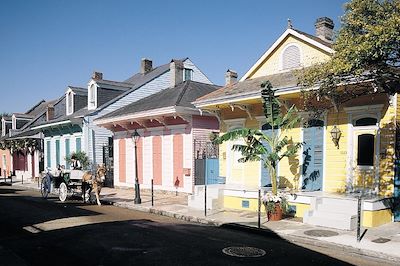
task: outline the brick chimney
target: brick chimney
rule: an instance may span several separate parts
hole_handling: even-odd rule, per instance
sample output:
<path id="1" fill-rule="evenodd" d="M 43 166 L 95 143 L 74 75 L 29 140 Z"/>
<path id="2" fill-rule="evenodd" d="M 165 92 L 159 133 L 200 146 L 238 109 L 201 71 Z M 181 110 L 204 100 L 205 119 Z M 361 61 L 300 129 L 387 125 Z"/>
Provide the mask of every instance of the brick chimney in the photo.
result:
<path id="1" fill-rule="evenodd" d="M 54 115 L 55 111 L 54 110 L 54 106 L 50 104 L 47 107 L 46 116 L 46 120 L 49 121 L 54 119 Z"/>
<path id="2" fill-rule="evenodd" d="M 103 78 L 103 73 L 94 71 L 92 75 L 92 79 L 97 80 L 102 80 Z"/>
<path id="3" fill-rule="evenodd" d="M 316 37 L 317 37 L 327 42 L 332 43 L 333 41 L 333 31 L 334 25 L 333 20 L 327 17 L 322 17 L 317 19 L 315 25 L 316 33 Z"/>
<path id="4" fill-rule="evenodd" d="M 142 58 L 141 61 L 141 65 L 140 72 L 141 74 L 145 74 L 151 71 L 152 69 L 152 60 L 146 58 Z"/>
<path id="5" fill-rule="evenodd" d="M 225 74 L 225 85 L 230 85 L 237 82 L 237 79 L 238 75 L 236 71 L 228 69 L 226 73 Z"/>
<path id="6" fill-rule="evenodd" d="M 184 66 L 183 61 L 179 60 L 175 60 L 173 59 L 170 64 L 170 72 L 171 78 L 170 87 L 174 87 L 179 84 L 183 82 L 183 72 Z"/>

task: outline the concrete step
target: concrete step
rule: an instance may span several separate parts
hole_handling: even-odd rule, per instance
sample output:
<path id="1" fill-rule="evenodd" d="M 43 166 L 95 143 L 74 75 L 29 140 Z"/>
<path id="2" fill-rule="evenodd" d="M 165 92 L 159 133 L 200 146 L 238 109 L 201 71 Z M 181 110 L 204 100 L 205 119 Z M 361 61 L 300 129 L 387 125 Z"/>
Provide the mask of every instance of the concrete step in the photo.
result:
<path id="1" fill-rule="evenodd" d="M 333 203 L 325 203 L 323 204 L 317 204 L 316 209 L 318 211 L 324 212 L 341 213 L 345 214 L 356 215 L 358 210 L 358 206 L 356 205 L 341 205 L 343 204 L 338 205 Z"/>
<path id="2" fill-rule="evenodd" d="M 329 211 L 325 211 L 316 210 L 312 211 L 305 212 L 303 219 L 304 223 L 320 226 L 333 228 L 345 230 L 354 230 L 357 225 L 357 215 L 346 214 L 342 213 L 336 213 Z"/>

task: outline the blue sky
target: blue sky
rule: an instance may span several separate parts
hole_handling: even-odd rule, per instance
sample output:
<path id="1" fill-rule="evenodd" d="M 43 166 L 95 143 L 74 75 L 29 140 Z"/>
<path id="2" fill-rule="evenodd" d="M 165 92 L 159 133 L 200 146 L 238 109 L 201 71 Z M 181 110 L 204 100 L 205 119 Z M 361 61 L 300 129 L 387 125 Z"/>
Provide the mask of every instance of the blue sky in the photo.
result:
<path id="1" fill-rule="evenodd" d="M 104 79 L 122 81 L 139 71 L 140 59 L 146 57 L 153 60 L 153 66 L 167 63 L 173 58 L 189 57 L 214 83 L 222 85 L 224 81 L 224 74 L 228 68 L 236 70 L 240 78 L 285 30 L 288 17 L 292 20 L 294 28 L 314 34 L 314 23 L 317 17 L 327 16 L 334 20 L 336 30 L 340 25 L 340 17 L 343 13 L 344 0 L 261 1 L 221 1 L 215 0 L 193 1 L 178 1 L 70 0 L 1 0 L 0 12 L 0 112 L 25 112 L 41 99 L 54 99 L 60 97 L 69 85 L 85 87 L 94 69 L 104 73 Z"/>

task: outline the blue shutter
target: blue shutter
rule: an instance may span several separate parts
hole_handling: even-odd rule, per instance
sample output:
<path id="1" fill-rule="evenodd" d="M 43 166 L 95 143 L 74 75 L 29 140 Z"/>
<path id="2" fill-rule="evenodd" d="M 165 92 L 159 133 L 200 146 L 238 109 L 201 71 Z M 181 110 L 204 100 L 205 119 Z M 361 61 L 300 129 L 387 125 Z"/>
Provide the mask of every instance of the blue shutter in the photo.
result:
<path id="1" fill-rule="evenodd" d="M 76 152 L 82 151 L 81 150 L 81 138 L 76 138 Z"/>
<path id="2" fill-rule="evenodd" d="M 302 188 L 309 191 L 313 191 L 322 190 L 323 166 L 323 141 L 324 135 L 323 122 L 319 120 L 313 120 L 309 122 L 309 127 L 303 128 L 303 156 L 302 175 L 303 181 Z"/>
<path id="3" fill-rule="evenodd" d="M 47 167 L 51 167 L 51 142 L 49 141 L 47 141 Z"/>
<path id="4" fill-rule="evenodd" d="M 56 166 L 60 165 L 60 140 L 56 140 Z"/>
<path id="5" fill-rule="evenodd" d="M 66 158 L 70 156 L 70 139 L 66 139 L 65 142 L 65 154 Z M 70 165 L 67 161 L 66 164 L 66 169 L 70 169 Z"/>
<path id="6" fill-rule="evenodd" d="M 396 222 L 400 222 L 400 160 L 396 159 L 398 160 L 395 160 L 395 168 L 394 187 L 394 204 L 393 208 L 394 210 L 394 221 Z"/>

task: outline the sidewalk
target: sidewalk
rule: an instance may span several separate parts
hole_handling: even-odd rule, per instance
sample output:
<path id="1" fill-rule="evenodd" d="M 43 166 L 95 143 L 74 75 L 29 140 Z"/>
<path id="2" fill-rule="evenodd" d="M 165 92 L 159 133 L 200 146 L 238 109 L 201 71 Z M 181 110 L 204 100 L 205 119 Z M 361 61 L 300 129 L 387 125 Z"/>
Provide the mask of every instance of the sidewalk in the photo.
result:
<path id="1" fill-rule="evenodd" d="M 212 212 L 208 211 L 206 217 L 203 210 L 198 210 L 187 208 L 187 196 L 179 194 L 177 197 L 174 193 L 156 193 L 153 208 L 151 205 L 151 195 L 149 191 L 141 191 L 142 204 L 138 205 L 133 203 L 134 195 L 134 189 L 103 188 L 101 192 L 101 200 L 112 204 L 119 207 L 148 212 L 180 219 L 191 222 L 227 227 L 235 229 L 248 231 L 252 233 L 267 234 L 272 231 L 282 238 L 294 243 L 302 243 L 322 247 L 338 247 L 347 252 L 381 258 L 394 262 L 400 263 L 400 223 L 390 223 L 379 227 L 367 229 L 364 235 L 359 243 L 356 239 L 356 231 L 346 231 L 303 224 L 300 219 L 296 218 L 286 219 L 276 222 L 266 222 L 265 217 L 261 217 L 261 229 L 257 228 L 258 222 L 257 213 L 244 211 L 230 210 L 221 210 Z M 17 181 L 12 185 L 38 190 L 38 183 L 30 183 Z M 363 233 L 364 229 L 360 232 Z"/>

